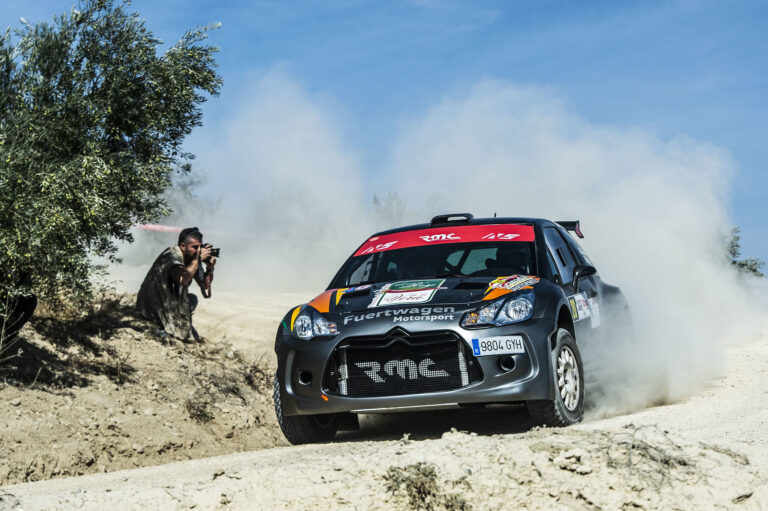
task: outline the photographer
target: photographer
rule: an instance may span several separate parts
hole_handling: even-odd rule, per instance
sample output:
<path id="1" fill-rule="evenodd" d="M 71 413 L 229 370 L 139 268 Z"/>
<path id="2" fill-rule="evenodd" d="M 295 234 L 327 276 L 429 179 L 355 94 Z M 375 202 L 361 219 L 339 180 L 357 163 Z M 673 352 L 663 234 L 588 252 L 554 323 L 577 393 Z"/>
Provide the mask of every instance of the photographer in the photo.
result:
<path id="1" fill-rule="evenodd" d="M 193 279 L 198 283 L 205 298 L 209 298 L 211 294 L 211 285 L 216 258 L 212 254 L 213 249 L 210 244 L 202 244 L 203 236 L 197 227 L 183 229 L 179 234 L 178 245 L 169 247 L 157 257 L 142 283 L 137 299 L 137 309 L 147 319 L 161 326 L 166 333 L 181 340 L 187 340 L 191 334 L 196 341 L 200 339 L 192 325 L 191 316 L 198 303 L 197 297 L 187 291 Z"/>

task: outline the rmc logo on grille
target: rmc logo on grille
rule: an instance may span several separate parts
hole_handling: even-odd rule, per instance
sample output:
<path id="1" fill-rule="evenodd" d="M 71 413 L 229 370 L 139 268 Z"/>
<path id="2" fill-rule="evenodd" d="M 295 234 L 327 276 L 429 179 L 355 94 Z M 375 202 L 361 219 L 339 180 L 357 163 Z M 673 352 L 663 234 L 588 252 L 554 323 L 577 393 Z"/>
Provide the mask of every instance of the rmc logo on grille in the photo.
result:
<path id="1" fill-rule="evenodd" d="M 426 358 L 417 364 L 412 360 L 408 359 L 396 360 L 390 360 L 384 364 L 383 370 L 387 375 L 392 376 L 396 375 L 403 379 L 415 380 L 420 375 L 427 378 L 445 377 L 450 375 L 444 370 L 433 370 L 429 367 L 436 363 L 431 358 Z M 376 383 L 384 383 L 385 381 L 381 374 L 382 367 L 380 363 L 376 362 L 358 362 L 354 365 L 363 370 L 368 377 Z"/>

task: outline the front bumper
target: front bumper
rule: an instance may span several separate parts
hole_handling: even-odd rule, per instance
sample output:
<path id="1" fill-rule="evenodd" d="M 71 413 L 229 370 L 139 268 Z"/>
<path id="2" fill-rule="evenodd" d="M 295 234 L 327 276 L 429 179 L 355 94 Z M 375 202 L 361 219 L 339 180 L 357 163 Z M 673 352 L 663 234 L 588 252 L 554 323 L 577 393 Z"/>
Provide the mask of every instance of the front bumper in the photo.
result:
<path id="1" fill-rule="evenodd" d="M 503 370 L 499 363 L 501 354 L 474 358 L 482 371 L 482 380 L 456 389 L 435 392 L 389 396 L 367 397 L 348 397 L 329 390 L 323 383 L 329 360 L 336 347 L 358 332 L 342 333 L 331 339 L 298 340 L 286 331 L 277 339 L 276 349 L 283 415 L 309 415 L 342 412 L 373 413 L 402 409 L 413 409 L 462 404 L 513 402 L 553 398 L 554 387 L 550 373 L 550 339 L 556 330 L 551 318 L 533 318 L 522 323 L 505 326 L 468 330 L 457 325 L 435 323 L 411 324 L 400 328 L 409 332 L 427 332 L 431 330 L 452 331 L 471 349 L 472 338 L 511 335 L 520 335 L 524 338 L 525 354 L 512 355 L 515 359 L 514 370 Z"/>

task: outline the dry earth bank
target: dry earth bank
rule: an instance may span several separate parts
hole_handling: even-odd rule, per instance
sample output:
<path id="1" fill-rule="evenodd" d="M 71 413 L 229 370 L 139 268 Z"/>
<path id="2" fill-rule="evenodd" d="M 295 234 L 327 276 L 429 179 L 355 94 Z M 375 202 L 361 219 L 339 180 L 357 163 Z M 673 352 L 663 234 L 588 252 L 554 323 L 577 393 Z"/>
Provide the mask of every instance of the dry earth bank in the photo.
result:
<path id="1" fill-rule="evenodd" d="M 232 340 L 247 348 L 246 342 L 230 332 L 227 341 L 213 341 L 214 328 L 204 328 L 204 343 L 182 343 L 156 335 L 157 329 L 133 314 L 134 295 L 105 297 L 87 317 L 75 321 L 39 316 L 25 327 L 10 353 L 19 354 L 0 366 L 0 402 L 6 411 L 0 418 L 0 484 L 4 484 L 118 470 L 286 444 L 275 421 L 271 397 L 273 369 L 271 359 L 255 348 L 247 356 L 232 346 Z"/>

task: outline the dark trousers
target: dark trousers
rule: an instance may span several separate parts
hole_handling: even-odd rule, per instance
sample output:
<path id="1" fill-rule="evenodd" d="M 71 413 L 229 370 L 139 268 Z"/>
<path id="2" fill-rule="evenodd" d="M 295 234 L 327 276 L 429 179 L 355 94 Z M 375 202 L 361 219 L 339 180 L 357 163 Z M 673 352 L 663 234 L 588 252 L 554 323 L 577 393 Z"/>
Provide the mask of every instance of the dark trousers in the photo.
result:
<path id="1" fill-rule="evenodd" d="M 31 296 L 19 297 L 14 300 L 10 305 L 10 312 L 4 317 L 0 315 L 0 337 L 4 340 L 9 340 L 15 337 L 19 331 L 27 322 L 32 316 L 37 304 L 37 300 L 36 296 L 32 295 Z"/>

